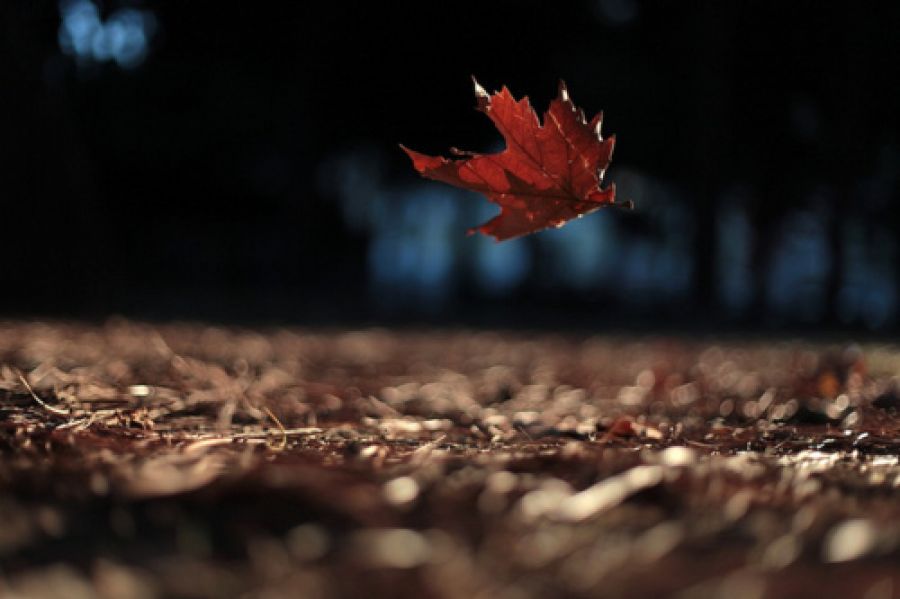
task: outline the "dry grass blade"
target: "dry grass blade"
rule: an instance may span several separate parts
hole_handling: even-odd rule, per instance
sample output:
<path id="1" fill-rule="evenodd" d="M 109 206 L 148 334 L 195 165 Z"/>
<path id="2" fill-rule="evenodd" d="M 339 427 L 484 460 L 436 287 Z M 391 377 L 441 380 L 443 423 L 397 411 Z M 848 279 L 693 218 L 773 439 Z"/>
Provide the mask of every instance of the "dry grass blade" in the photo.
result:
<path id="1" fill-rule="evenodd" d="M 283 451 L 287 447 L 288 441 L 288 437 L 286 433 L 286 429 L 279 419 L 275 415 L 270 408 L 264 405 L 263 409 L 270 419 L 272 419 L 280 430 L 282 437 L 280 445 L 276 446 L 270 445 L 270 448 L 279 451 Z"/>
<path id="2" fill-rule="evenodd" d="M 68 417 L 72 414 L 70 411 L 55 407 L 43 401 L 36 393 L 21 370 L 16 369 L 16 373 L 20 381 L 36 403 L 49 412 L 59 416 Z"/>

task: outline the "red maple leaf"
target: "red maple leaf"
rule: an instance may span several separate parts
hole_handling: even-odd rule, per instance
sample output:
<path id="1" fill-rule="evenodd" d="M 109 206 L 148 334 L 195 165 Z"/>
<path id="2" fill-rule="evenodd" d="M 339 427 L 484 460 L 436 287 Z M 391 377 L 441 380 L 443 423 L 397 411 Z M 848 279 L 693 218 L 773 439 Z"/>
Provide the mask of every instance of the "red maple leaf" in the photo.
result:
<path id="1" fill-rule="evenodd" d="M 469 234 L 479 231 L 500 241 L 535 232 L 550 227 L 559 227 L 571 219 L 615 203 L 615 187 L 601 188 L 601 182 L 610 161 L 615 141 L 614 135 L 603 140 L 600 132 L 602 112 L 587 122 L 583 111 L 574 107 L 564 83 L 560 82 L 558 97 L 552 101 L 541 125 L 527 97 L 517 101 L 506 87 L 490 96 L 473 78 L 478 109 L 491 119 L 506 141 L 506 148 L 500 153 L 485 155 L 451 149 L 458 159 L 424 155 L 400 145 L 411 158 L 417 171 L 425 177 L 484 194 L 488 199 L 501 207 L 500 214 L 481 226 L 468 230 Z"/>

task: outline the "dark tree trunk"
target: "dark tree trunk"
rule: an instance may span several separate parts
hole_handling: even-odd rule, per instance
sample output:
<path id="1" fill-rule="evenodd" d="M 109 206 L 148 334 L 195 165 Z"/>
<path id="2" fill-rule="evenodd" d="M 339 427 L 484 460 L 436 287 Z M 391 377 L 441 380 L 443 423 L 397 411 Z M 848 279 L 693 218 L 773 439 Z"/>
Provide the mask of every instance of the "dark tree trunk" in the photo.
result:
<path id="1" fill-rule="evenodd" d="M 695 220 L 695 232 L 693 252 L 694 264 L 694 290 L 697 314 L 704 318 L 715 312 L 718 286 L 717 282 L 716 197 L 721 188 L 720 183 L 725 167 L 721 150 L 726 134 L 730 90 L 726 59 L 734 28 L 733 8 L 726 4 L 712 4 L 706 6 L 693 34 L 696 41 L 694 61 L 694 92 L 692 96 L 696 103 L 692 129 L 689 133 L 693 140 L 694 156 L 692 161 L 697 182 L 694 192 Z"/>

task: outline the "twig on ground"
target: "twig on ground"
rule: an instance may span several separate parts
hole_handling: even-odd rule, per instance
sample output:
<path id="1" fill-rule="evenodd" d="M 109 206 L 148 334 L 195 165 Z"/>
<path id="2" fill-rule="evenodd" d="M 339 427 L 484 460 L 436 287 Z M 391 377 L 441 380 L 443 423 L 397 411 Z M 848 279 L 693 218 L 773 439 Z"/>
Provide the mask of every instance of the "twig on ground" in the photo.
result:
<path id="1" fill-rule="evenodd" d="M 447 434 L 441 434 L 436 438 L 422 445 L 413 451 L 411 455 L 410 463 L 417 466 L 423 464 L 431 455 L 434 449 L 435 449 L 447 438 Z"/>

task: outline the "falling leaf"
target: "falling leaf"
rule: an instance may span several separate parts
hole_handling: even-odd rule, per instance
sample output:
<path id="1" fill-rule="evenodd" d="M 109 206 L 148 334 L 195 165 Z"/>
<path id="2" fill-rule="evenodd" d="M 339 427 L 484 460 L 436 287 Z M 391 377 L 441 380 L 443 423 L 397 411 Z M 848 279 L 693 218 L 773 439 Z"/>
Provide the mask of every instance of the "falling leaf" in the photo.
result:
<path id="1" fill-rule="evenodd" d="M 425 155 L 401 146 L 411 158 L 417 171 L 425 177 L 484 194 L 492 202 L 501 206 L 500 214 L 484 224 L 469 230 L 470 235 L 477 231 L 501 241 L 552 227 L 559 227 L 568 221 L 615 202 L 615 186 L 600 187 L 611 158 L 615 137 L 601 137 L 602 112 L 588 121 L 583 111 L 574 107 L 564 83 L 560 82 L 558 97 L 551 102 L 541 124 L 527 97 L 517 101 L 506 87 L 490 96 L 475 80 L 476 108 L 489 117 L 506 140 L 506 148 L 500 153 L 484 155 L 452 149 L 455 159 Z"/>

